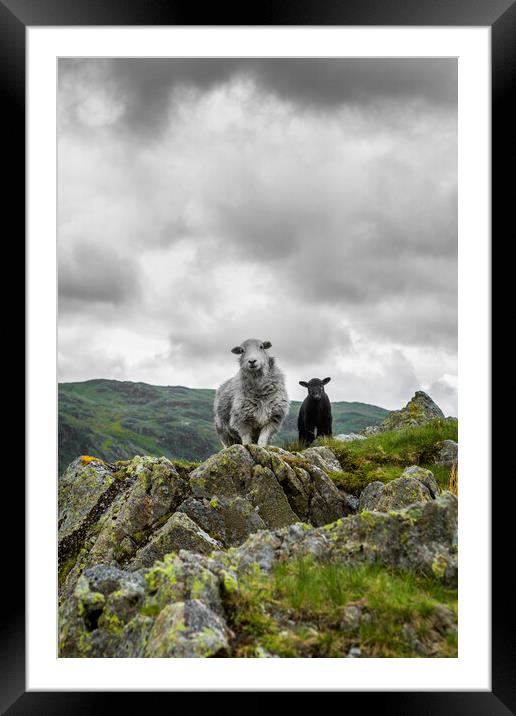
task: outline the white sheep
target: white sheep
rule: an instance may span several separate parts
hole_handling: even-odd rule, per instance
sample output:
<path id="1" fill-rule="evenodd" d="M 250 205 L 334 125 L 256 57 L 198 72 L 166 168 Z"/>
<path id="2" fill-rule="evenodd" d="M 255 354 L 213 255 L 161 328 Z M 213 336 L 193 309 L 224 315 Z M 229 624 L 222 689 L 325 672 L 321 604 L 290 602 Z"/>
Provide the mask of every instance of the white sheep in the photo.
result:
<path id="1" fill-rule="evenodd" d="M 222 384 L 216 392 L 214 404 L 215 427 L 223 446 L 239 443 L 244 444 L 256 443 L 261 446 L 265 446 L 281 427 L 289 411 L 289 402 L 283 374 L 275 363 L 275 359 L 265 352 L 271 347 L 271 342 L 249 339 L 231 350 L 239 356 L 240 371 Z"/>

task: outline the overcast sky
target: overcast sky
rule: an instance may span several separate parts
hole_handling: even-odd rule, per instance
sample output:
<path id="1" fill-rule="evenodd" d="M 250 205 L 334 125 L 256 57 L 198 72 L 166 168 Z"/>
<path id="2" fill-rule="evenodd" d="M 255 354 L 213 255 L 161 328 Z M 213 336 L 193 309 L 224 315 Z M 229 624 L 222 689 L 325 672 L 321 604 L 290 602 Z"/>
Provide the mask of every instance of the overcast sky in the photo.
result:
<path id="1" fill-rule="evenodd" d="M 237 369 L 231 348 L 250 336 L 273 342 L 272 353 L 286 373 L 290 397 L 297 400 L 306 394 L 297 381 L 332 376 L 327 392 L 333 400 L 359 400 L 392 409 L 402 407 L 417 389 L 426 389 L 448 415 L 457 413 L 457 61 L 438 59 L 175 60 L 65 60 L 59 60 L 58 143 L 59 381 L 106 378 L 195 387 L 215 387 Z"/>

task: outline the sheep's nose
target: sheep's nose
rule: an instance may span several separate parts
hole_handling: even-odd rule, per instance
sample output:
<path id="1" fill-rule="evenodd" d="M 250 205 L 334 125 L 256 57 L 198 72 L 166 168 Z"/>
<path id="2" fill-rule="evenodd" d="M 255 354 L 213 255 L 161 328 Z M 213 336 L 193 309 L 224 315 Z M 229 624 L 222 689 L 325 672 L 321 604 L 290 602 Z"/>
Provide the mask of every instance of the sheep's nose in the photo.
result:
<path id="1" fill-rule="evenodd" d="M 248 361 L 250 366 L 253 367 L 256 365 L 257 360 L 255 359 L 249 359 L 249 361 Z"/>

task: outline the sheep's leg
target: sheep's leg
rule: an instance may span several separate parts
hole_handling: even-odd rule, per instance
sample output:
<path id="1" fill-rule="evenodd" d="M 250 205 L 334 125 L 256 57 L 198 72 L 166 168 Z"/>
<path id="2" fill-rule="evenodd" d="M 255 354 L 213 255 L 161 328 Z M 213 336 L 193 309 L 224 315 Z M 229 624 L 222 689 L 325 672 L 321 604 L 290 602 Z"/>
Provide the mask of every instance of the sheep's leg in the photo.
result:
<path id="1" fill-rule="evenodd" d="M 261 431 L 258 440 L 258 446 L 264 446 L 268 445 L 268 442 L 275 429 L 274 424 L 269 424 L 264 426 Z"/>
<path id="2" fill-rule="evenodd" d="M 253 444 L 253 439 L 252 432 L 248 426 L 244 424 L 234 424 L 230 426 L 240 437 L 242 445 Z"/>

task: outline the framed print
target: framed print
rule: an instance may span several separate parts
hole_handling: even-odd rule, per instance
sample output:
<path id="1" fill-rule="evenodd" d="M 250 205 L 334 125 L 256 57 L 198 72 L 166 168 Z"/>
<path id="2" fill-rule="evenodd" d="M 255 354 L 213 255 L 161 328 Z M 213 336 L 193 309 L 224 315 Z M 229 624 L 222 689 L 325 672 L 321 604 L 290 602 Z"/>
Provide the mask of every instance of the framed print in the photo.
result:
<path id="1" fill-rule="evenodd" d="M 393 713 L 418 713 L 418 709 L 502 713 L 513 707 L 507 640 L 507 596 L 491 595 L 491 524 L 500 525 L 506 505 L 491 497 L 490 394 L 490 131 L 503 143 L 507 130 L 514 9 L 508 2 L 477 4 L 474 8 L 388 5 L 372 14 L 363 7 L 250 11 L 249 17 L 191 17 L 191 10 L 158 2 L 91 9 L 84 3 L 16 3 L 1 4 L 5 91 L 10 101 L 7 132 L 17 146 L 8 206 L 26 206 L 28 327 L 27 344 L 26 617 L 16 607 L 3 628 L 5 706 L 11 714 L 40 709 L 58 713 L 98 703 L 105 691 L 346 691 L 346 696 L 381 698 Z M 509 189 L 497 177 L 507 155 L 493 144 L 493 218 Z M 21 574 L 22 555 L 13 553 L 13 574 Z M 18 150 L 27 143 L 26 175 Z"/>

